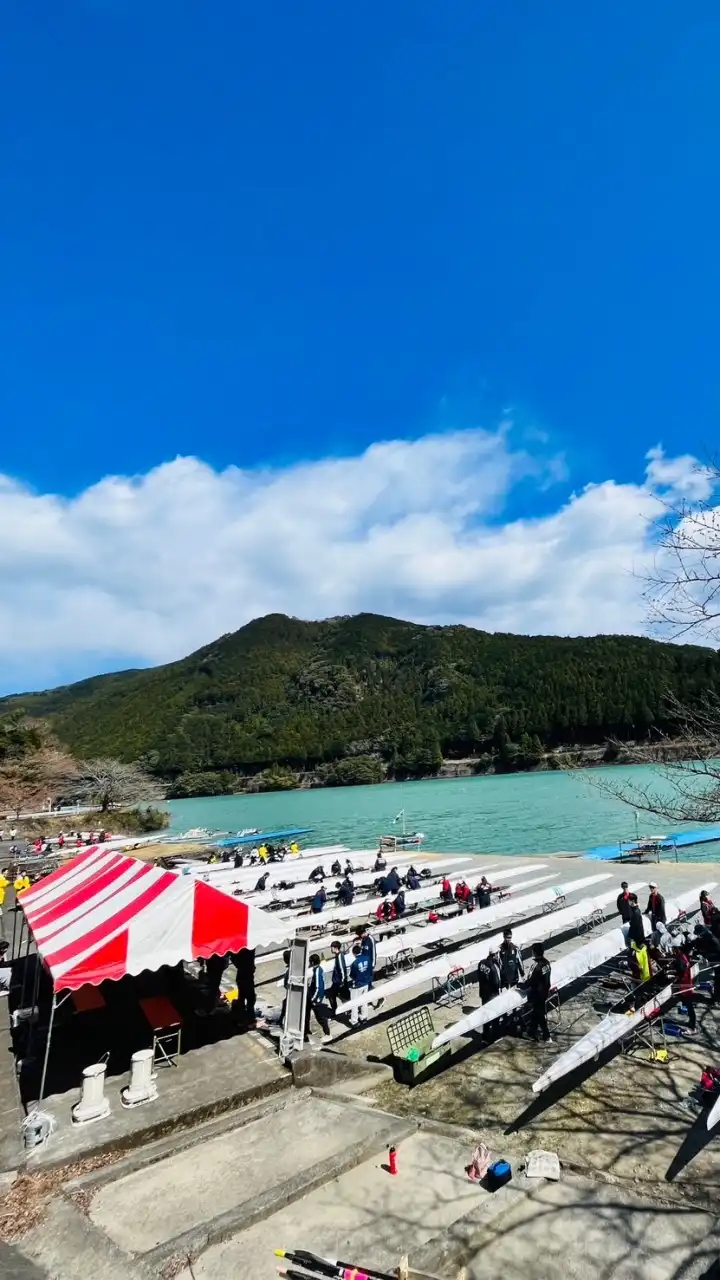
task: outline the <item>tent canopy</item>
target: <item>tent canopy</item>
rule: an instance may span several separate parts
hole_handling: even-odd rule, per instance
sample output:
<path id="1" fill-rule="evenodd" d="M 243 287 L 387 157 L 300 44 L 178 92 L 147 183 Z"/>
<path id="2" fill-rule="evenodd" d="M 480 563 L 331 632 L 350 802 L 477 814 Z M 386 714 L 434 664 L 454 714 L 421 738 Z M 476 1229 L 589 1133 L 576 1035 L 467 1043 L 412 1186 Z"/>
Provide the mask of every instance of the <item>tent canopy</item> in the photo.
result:
<path id="1" fill-rule="evenodd" d="M 194 877 L 167 871 L 101 845 L 88 848 L 21 894 L 20 901 L 40 955 L 49 970 L 56 990 L 74 990 L 86 984 L 94 985 L 189 960 L 281 942 L 288 936 L 288 923 Z"/>

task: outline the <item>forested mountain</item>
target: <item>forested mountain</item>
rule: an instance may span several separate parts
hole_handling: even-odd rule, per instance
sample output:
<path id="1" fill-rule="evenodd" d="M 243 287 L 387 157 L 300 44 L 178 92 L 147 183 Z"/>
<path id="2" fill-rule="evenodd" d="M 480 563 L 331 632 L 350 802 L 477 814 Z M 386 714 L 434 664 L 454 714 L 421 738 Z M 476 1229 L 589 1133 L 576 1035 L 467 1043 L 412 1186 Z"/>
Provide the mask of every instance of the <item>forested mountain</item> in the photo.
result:
<path id="1" fill-rule="evenodd" d="M 720 692 L 720 657 L 708 648 L 662 644 L 638 637 L 557 638 L 484 633 L 464 626 L 424 626 L 368 614 L 305 623 L 279 614 L 260 618 L 180 661 L 158 668 L 98 677 L 45 693 L 6 698 L 1 709 L 22 706 L 30 715 L 49 719 L 60 739 L 79 756 L 115 755 L 126 760 L 142 760 L 168 781 L 209 773 L 256 774 L 276 766 L 317 773 L 320 780 L 336 782 L 425 775 L 436 770 L 442 758 L 477 757 L 479 769 L 529 767 L 549 748 L 643 738 L 655 728 L 671 734 L 675 728 L 665 702 L 668 692 L 691 704 L 708 688 Z M 215 788 L 228 790 L 233 780 L 227 777 Z"/>

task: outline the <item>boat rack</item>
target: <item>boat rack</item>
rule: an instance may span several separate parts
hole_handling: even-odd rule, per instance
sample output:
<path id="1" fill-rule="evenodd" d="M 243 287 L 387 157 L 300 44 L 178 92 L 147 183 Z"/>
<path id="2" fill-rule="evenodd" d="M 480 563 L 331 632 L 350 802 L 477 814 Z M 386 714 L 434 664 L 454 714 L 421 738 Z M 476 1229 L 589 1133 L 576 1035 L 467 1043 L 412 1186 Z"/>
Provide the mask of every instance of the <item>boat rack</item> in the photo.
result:
<path id="1" fill-rule="evenodd" d="M 446 979 L 432 976 L 432 991 L 433 999 L 436 1004 L 445 1006 L 463 1001 L 465 994 L 465 969 L 459 966 L 450 970 Z"/>

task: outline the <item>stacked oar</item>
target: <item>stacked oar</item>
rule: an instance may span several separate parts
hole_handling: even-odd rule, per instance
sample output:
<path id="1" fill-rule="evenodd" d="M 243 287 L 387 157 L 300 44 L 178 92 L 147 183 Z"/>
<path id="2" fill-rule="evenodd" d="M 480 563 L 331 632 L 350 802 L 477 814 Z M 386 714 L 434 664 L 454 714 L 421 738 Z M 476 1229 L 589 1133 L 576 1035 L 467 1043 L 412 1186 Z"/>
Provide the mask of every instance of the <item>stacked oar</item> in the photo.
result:
<path id="1" fill-rule="evenodd" d="M 325 1259 L 307 1251 L 299 1249 L 294 1251 L 284 1250 L 276 1250 L 275 1255 L 291 1265 L 278 1268 L 279 1274 L 291 1280 L 318 1280 L 322 1277 L 326 1280 L 397 1280 L 398 1272 L 390 1273 L 338 1260 Z"/>

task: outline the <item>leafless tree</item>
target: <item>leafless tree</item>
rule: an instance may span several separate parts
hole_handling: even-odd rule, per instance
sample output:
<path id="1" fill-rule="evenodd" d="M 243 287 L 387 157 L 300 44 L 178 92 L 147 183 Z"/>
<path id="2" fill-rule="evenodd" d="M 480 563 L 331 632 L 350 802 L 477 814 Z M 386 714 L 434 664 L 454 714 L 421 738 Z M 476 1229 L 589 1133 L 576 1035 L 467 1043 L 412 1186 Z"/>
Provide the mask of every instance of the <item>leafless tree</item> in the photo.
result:
<path id="1" fill-rule="evenodd" d="M 695 472 L 696 486 L 690 490 L 695 495 L 673 503 L 666 503 L 664 513 L 655 524 L 656 550 L 653 568 L 644 576 L 644 596 L 648 612 L 648 621 L 653 632 L 666 638 L 677 639 L 696 636 L 699 642 L 717 641 L 720 634 L 720 508 L 717 504 L 717 492 L 720 487 L 720 464 L 714 460 L 706 465 L 698 465 Z"/>
<path id="2" fill-rule="evenodd" d="M 716 461 L 698 467 L 689 487 L 691 496 L 673 504 L 666 504 L 665 512 L 656 525 L 656 553 L 653 568 L 644 578 L 644 593 L 650 630 L 660 639 L 693 640 L 715 647 L 720 636 L 720 506 L 716 505 L 720 478 L 720 467 Z M 705 689 L 695 703 L 682 702 L 670 691 L 666 699 L 666 714 L 677 726 L 670 737 L 655 731 L 656 755 L 662 762 L 654 767 L 654 782 L 617 782 L 608 777 L 598 781 L 599 788 L 637 809 L 673 822 L 720 824 L 720 697 L 711 689 Z"/>
<path id="3" fill-rule="evenodd" d="M 0 806 L 18 818 L 23 811 L 32 811 L 46 808 L 71 784 L 77 772 L 77 767 L 72 757 L 61 749 L 51 744 L 45 744 L 36 750 L 7 755 L 0 764 Z"/>
<path id="4" fill-rule="evenodd" d="M 138 764 L 125 763 L 111 758 L 99 758 L 83 762 L 79 767 L 79 781 L 75 788 L 76 794 L 89 803 L 96 805 L 104 812 L 120 805 L 133 804 L 158 798 L 160 788 Z"/>

